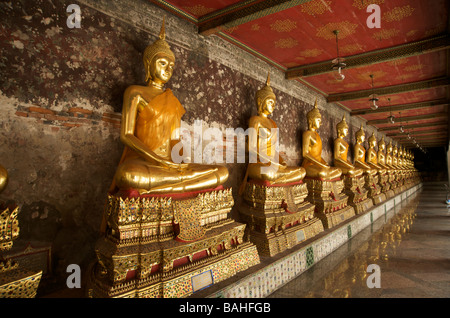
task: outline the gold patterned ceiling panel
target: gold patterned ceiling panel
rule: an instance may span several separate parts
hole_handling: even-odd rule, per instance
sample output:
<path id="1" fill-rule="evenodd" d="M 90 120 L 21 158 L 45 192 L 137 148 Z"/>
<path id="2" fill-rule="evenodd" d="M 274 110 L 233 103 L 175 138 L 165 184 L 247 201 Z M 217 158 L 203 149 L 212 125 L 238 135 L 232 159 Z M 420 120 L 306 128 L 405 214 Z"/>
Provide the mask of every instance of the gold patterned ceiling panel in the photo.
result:
<path id="1" fill-rule="evenodd" d="M 361 98 L 372 89 L 369 75 L 374 74 L 374 86 L 379 98 L 379 108 L 386 107 L 388 97 L 392 106 L 405 107 L 404 114 L 413 113 L 414 103 L 420 103 L 431 109 L 438 102 L 444 105 L 441 113 L 446 113 L 450 96 L 448 81 L 450 74 L 450 59 L 449 0 L 280 0 L 276 1 L 262 0 L 148 0 L 173 13 L 198 25 L 200 34 L 207 36 L 214 34 L 242 48 L 285 72 L 287 80 L 296 80 L 322 94 L 329 100 L 367 120 L 370 112 L 370 119 L 386 117 L 385 112 L 372 112 L 369 107 L 368 96 Z M 331 68 L 331 61 L 337 57 L 337 47 L 348 66 L 343 70 L 345 77 L 343 81 L 336 80 Z M 367 11 L 370 4 L 379 6 L 381 28 L 369 28 L 367 20 L 372 11 Z M 428 119 L 416 119 L 417 123 L 431 121 Z M 334 30 L 339 30 L 337 46 Z M 377 128 L 383 128 L 382 124 L 373 124 Z"/>

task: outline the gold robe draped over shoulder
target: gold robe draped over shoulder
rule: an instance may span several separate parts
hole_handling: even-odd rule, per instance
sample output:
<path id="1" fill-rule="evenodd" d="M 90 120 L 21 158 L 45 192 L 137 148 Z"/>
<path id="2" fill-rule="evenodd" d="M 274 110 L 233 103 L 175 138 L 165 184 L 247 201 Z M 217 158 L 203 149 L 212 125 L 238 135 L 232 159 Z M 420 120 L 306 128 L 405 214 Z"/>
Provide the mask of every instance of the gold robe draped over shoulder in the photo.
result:
<path id="1" fill-rule="evenodd" d="M 173 133 L 177 128 L 180 128 L 181 118 L 185 114 L 185 109 L 174 95 L 170 89 L 166 89 L 164 92 L 156 96 L 149 103 L 142 102 L 139 104 L 135 130 L 135 136 L 140 140 L 154 152 L 165 159 L 170 160 L 169 144 Z M 141 156 L 125 145 L 119 164 L 119 166 L 128 160 L 140 158 Z M 116 184 L 114 179 L 110 188 L 110 192 L 114 191 Z M 156 161 L 152 161 L 151 165 L 160 165 Z"/>
<path id="2" fill-rule="evenodd" d="M 170 154 L 165 148 L 169 149 L 167 142 L 170 142 L 173 133 L 176 129 L 180 128 L 181 118 L 184 114 L 185 110 L 177 98 L 175 97 L 170 89 L 166 89 L 162 94 L 158 95 L 154 98 L 146 105 L 141 104 L 138 109 L 138 118 L 136 122 L 135 132 L 135 136 L 143 142 L 151 150 L 165 159 L 170 159 Z M 120 163 L 132 157 L 135 158 L 140 156 L 126 146 Z"/>

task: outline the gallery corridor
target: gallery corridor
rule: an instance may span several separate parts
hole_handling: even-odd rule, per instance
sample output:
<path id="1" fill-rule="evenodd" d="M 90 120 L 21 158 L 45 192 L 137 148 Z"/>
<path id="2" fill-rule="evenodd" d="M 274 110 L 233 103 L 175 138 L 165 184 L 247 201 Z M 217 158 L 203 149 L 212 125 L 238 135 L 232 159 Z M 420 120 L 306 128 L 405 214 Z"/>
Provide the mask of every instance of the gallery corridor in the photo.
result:
<path id="1" fill-rule="evenodd" d="M 345 297 L 354 298 L 445 298 L 450 297 L 450 211 L 445 202 L 447 193 L 444 183 L 427 183 L 418 191 L 386 213 L 385 217 L 381 217 L 368 227 L 353 237 L 346 243 L 298 277 L 271 294 L 268 298 L 341 298 Z M 380 288 L 369 288 L 367 282 L 376 282 L 374 270 L 366 271 L 370 264 L 379 265 Z"/>

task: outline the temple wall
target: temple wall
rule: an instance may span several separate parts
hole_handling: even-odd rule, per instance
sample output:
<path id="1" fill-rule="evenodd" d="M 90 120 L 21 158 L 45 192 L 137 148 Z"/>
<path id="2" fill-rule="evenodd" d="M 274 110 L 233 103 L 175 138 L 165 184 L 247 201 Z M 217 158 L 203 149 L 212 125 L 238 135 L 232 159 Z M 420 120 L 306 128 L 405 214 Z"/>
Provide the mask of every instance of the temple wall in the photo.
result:
<path id="1" fill-rule="evenodd" d="M 176 55 L 176 66 L 173 77 L 168 85 L 186 109 L 182 124 L 192 132 L 195 120 L 202 120 L 204 129 L 215 127 L 224 132 L 226 128 L 247 128 L 248 119 L 257 113 L 253 95 L 263 86 L 269 70 L 271 75 L 271 85 L 277 97 L 277 105 L 272 117 L 280 129 L 280 149 L 289 165 L 301 165 L 301 134 L 307 129 L 306 114 L 312 107 L 316 97 L 322 114 L 322 126 L 319 131 L 323 141 L 323 158 L 332 164 L 333 141 L 336 136 L 335 128 L 345 111 L 333 104 L 327 104 L 325 98 L 296 81 L 285 80 L 283 72 L 216 36 L 204 37 L 198 34 L 195 26 L 165 12 L 148 1 L 73 0 L 31 1 L 0 2 L 2 17 L 0 72 L 0 163 L 8 169 L 10 180 L 6 189 L 0 196 L 4 200 L 13 200 L 22 206 L 19 217 L 21 231 L 19 240 L 52 244 L 55 285 L 64 288 L 67 265 L 75 263 L 85 269 L 94 259 L 94 245 L 97 237 L 107 191 L 112 179 L 123 148 L 119 139 L 122 95 L 126 87 L 132 84 L 144 84 L 142 53 L 147 45 L 153 42 L 159 32 L 162 16 L 166 16 L 166 38 Z M 245 163 L 226 163 L 231 175 L 225 186 L 232 187 L 235 195 L 245 172 Z M 81 28 L 69 29 L 66 24 L 66 7 L 73 2 L 81 6 Z M 347 121 L 350 127 L 347 140 L 352 147 L 361 122 L 359 118 L 349 117 L 347 112 Z M 366 127 L 366 139 L 374 131 L 374 127 Z M 233 210 L 232 215 L 237 218 L 237 212 Z"/>

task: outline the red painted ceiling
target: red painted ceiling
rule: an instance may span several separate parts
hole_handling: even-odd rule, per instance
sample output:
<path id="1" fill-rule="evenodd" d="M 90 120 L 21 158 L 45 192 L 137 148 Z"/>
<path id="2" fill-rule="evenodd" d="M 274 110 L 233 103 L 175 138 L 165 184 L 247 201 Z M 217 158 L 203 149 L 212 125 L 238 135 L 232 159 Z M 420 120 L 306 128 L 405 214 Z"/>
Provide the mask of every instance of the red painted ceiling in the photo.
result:
<path id="1" fill-rule="evenodd" d="M 306 66 L 321 62 L 331 62 L 337 55 L 335 35 L 332 30 L 339 30 L 338 43 L 340 56 L 344 58 L 373 51 L 389 50 L 393 47 L 449 34 L 449 12 L 450 2 L 446 0 L 314 0 L 298 5 L 289 5 L 284 9 L 276 4 L 292 4 L 292 1 L 266 1 L 275 4 L 264 14 L 245 15 L 253 9 L 253 4 L 262 4 L 262 0 L 251 1 L 225 0 L 149 0 L 168 10 L 200 26 L 205 21 L 217 19 L 231 12 L 239 18 L 239 23 L 215 33 L 286 72 L 295 67 Z M 410 57 L 394 58 L 384 62 L 344 69 L 345 81 L 338 82 L 330 72 L 295 79 L 328 97 L 331 94 L 348 93 L 372 89 L 370 74 L 373 74 L 374 88 L 397 86 L 403 84 L 450 77 L 450 61 L 449 47 L 427 53 L 419 54 Z M 448 85 L 438 87 L 422 88 L 415 91 L 390 93 L 389 95 L 379 96 L 379 108 L 442 99 L 446 101 L 443 105 L 402 111 L 401 117 L 417 116 L 434 113 L 438 114 L 447 113 L 450 94 Z M 367 7 L 371 2 L 380 6 L 381 28 L 368 28 L 367 19 L 371 13 L 366 11 Z M 340 101 L 338 104 L 351 111 L 356 110 L 369 109 L 369 96 L 360 99 Z M 388 112 L 358 115 L 367 120 L 374 120 L 386 118 Z M 406 124 L 430 123 L 430 129 L 434 128 L 432 119 L 417 119 Z M 449 120 L 447 116 L 443 118 L 436 118 L 436 122 Z M 373 124 L 379 129 L 390 124 Z"/>

